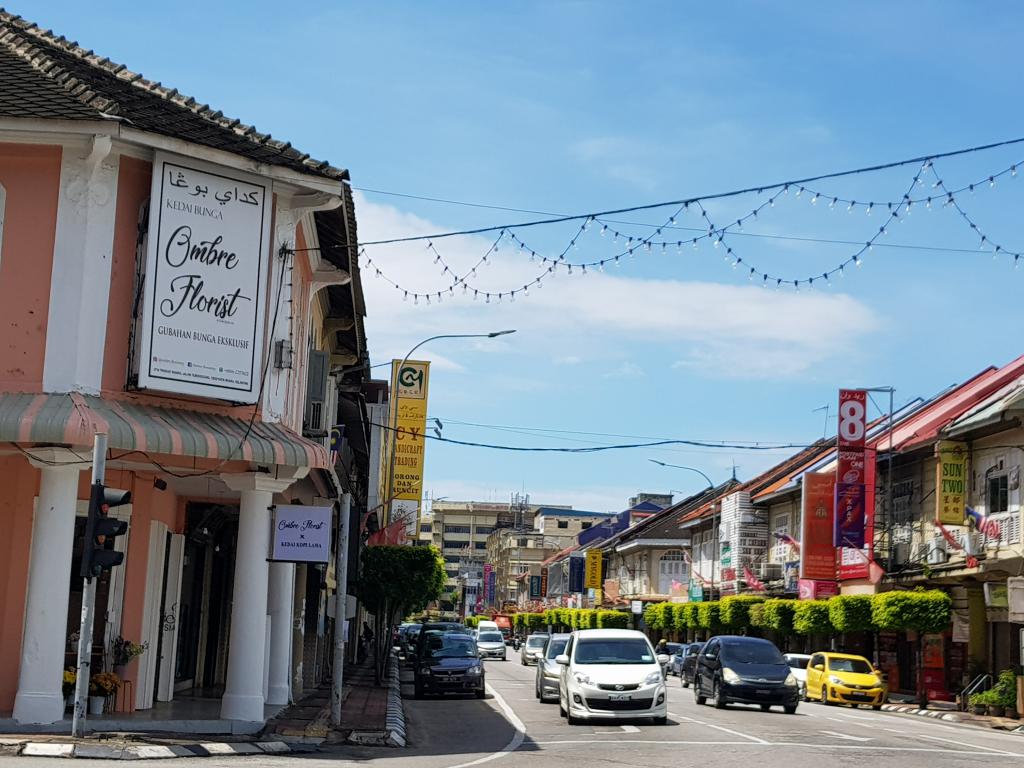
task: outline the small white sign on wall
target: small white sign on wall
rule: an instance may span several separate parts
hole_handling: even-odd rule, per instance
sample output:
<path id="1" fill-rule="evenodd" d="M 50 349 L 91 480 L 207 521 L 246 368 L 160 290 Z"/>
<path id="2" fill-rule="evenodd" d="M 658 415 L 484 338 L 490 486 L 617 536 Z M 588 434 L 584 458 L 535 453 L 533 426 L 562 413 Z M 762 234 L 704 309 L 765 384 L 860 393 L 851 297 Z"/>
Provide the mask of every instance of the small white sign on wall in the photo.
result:
<path id="1" fill-rule="evenodd" d="M 274 508 L 271 555 L 271 561 L 315 563 L 328 563 L 330 558 L 332 508 L 295 505 L 279 505 Z"/>

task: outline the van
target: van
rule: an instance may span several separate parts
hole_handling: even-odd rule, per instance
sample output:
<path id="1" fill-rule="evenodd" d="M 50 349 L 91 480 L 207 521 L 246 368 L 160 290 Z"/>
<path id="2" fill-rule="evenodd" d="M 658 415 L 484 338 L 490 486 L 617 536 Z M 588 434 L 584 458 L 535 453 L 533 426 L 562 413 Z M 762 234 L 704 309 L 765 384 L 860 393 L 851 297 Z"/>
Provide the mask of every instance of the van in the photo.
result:
<path id="1" fill-rule="evenodd" d="M 497 623 L 491 620 L 480 620 L 477 625 L 477 630 L 481 633 L 487 631 L 499 632 L 500 630 Z"/>

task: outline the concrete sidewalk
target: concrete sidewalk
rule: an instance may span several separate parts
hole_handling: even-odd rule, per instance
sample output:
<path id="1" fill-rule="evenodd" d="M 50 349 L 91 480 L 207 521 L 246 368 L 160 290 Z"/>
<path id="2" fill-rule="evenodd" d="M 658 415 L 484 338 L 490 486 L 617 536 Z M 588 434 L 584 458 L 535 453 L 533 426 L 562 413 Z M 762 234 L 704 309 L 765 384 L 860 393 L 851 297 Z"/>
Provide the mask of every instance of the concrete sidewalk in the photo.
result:
<path id="1" fill-rule="evenodd" d="M 882 706 L 883 711 L 920 716 L 949 722 L 953 722 L 1006 731 L 1024 733 L 1024 723 L 1020 719 L 974 714 L 970 712 L 960 711 L 954 702 L 936 701 L 929 702 L 927 708 L 921 708 L 911 696 L 890 695 L 890 702 Z"/>

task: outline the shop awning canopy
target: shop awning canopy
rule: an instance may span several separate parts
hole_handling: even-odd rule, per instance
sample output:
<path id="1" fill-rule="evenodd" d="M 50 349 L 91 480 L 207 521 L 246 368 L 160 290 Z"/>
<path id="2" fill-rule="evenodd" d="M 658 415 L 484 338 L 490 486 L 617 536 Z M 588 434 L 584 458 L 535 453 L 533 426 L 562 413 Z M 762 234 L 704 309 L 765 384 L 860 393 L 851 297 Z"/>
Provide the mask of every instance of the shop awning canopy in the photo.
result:
<path id="1" fill-rule="evenodd" d="M 238 460 L 267 465 L 325 468 L 329 466 L 328 452 L 324 446 L 306 439 L 280 424 L 254 420 L 250 430 L 249 420 L 216 413 L 156 406 L 74 393 L 61 394 L 0 393 L 0 442 L 91 446 L 95 432 L 107 432 L 109 449 L 120 453 L 133 452 L 223 460 Z"/>

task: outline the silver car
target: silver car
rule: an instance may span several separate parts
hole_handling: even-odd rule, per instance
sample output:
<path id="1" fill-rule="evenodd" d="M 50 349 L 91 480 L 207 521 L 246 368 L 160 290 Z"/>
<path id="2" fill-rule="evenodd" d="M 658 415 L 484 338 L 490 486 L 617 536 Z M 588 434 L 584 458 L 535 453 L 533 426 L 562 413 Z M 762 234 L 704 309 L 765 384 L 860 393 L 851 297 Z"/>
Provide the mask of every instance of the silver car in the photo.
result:
<path id="1" fill-rule="evenodd" d="M 484 659 L 489 658 L 497 658 L 503 661 L 507 660 L 507 649 L 502 634 L 498 631 L 489 630 L 479 631 L 477 638 L 477 645 L 480 658 Z"/>
<path id="2" fill-rule="evenodd" d="M 559 693 L 560 666 L 555 662 L 555 657 L 564 652 L 570 634 L 555 634 L 550 636 L 537 663 L 537 669 L 535 689 L 535 697 L 543 702 L 557 700 Z"/>
<path id="3" fill-rule="evenodd" d="M 521 664 L 525 666 L 538 663 L 542 655 L 549 636 L 547 633 L 536 633 L 528 636 L 520 651 L 521 660 Z"/>

